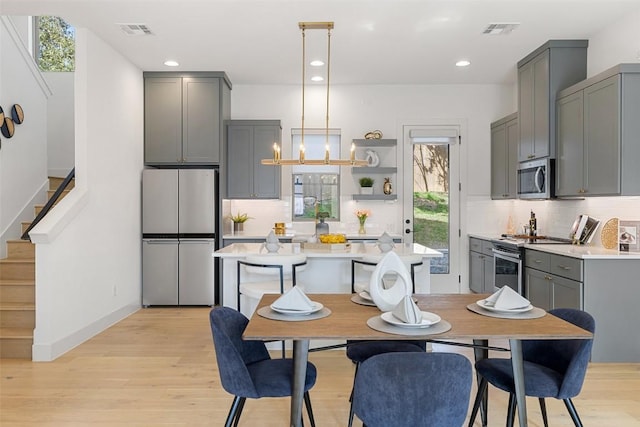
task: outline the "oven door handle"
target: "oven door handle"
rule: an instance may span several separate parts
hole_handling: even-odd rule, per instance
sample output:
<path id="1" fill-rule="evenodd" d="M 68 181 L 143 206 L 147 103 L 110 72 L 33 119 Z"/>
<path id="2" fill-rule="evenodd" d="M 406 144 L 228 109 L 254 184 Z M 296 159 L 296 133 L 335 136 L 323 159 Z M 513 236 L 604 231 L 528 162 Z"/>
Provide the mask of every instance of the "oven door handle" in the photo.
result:
<path id="1" fill-rule="evenodd" d="M 520 255 L 516 253 L 509 252 L 500 250 L 492 247 L 492 251 L 494 255 L 499 257 L 506 258 L 510 260 L 515 260 L 519 261 L 520 259 Z"/>

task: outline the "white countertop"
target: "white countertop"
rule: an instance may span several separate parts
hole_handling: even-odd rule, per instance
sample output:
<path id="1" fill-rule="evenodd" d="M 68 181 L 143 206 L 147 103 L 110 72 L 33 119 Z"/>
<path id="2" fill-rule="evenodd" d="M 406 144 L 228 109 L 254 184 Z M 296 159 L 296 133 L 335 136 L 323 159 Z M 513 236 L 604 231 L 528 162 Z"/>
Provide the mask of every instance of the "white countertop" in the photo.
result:
<path id="1" fill-rule="evenodd" d="M 225 234 L 222 236 L 223 240 L 246 240 L 265 239 L 268 233 L 263 234 L 239 232 L 234 234 Z M 348 240 L 369 240 L 376 241 L 382 234 L 368 234 L 348 233 L 344 233 Z M 311 237 L 313 235 L 300 233 L 287 233 L 284 235 L 277 235 L 278 238 L 287 239 L 298 238 L 302 239 Z M 400 239 L 403 237 L 399 234 L 387 233 L 392 239 Z"/>
<path id="2" fill-rule="evenodd" d="M 557 244 L 552 244 L 548 245 L 544 244 L 525 244 L 524 248 L 560 255 L 583 259 L 621 259 L 640 260 L 640 252 L 623 252 L 613 249 L 607 249 L 600 247 L 585 245 Z"/>
<path id="3" fill-rule="evenodd" d="M 375 243 L 351 243 L 350 249 L 332 251 L 324 250 L 302 249 L 300 244 L 288 243 L 281 243 L 282 246 L 277 253 L 283 255 L 300 253 L 306 255 L 311 258 L 360 258 L 366 255 L 380 255 L 381 252 Z M 234 243 L 214 252 L 212 256 L 222 258 L 240 258 L 249 255 L 268 254 L 262 243 Z M 401 255 L 421 255 L 425 258 L 439 258 L 443 256 L 441 252 L 424 246 L 419 244 L 405 244 L 397 243 L 393 251 Z"/>
<path id="4" fill-rule="evenodd" d="M 606 249 L 602 247 L 589 245 L 555 244 L 532 244 L 526 243 L 523 248 L 581 259 L 619 259 L 640 260 L 640 252 L 621 252 L 616 249 Z M 469 233 L 467 236 L 485 240 L 490 240 L 498 238 L 498 236 L 479 233 Z"/>

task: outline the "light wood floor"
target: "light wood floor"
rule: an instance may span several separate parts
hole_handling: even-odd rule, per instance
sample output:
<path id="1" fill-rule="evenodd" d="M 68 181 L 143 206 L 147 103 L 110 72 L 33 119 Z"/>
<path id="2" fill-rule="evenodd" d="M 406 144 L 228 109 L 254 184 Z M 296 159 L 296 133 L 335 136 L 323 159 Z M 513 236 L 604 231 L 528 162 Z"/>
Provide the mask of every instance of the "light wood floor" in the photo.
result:
<path id="1" fill-rule="evenodd" d="M 0 361 L 0 427 L 51 426 L 223 426 L 232 398 L 220 386 L 208 320 L 209 308 L 151 308 L 141 310 L 53 362 L 43 363 L 6 359 Z M 591 364 L 582 393 L 574 401 L 585 426 L 640 427 L 640 364 Z M 354 367 L 341 350 L 312 353 L 310 359 L 318 368 L 318 381 L 310 393 L 318 426 L 346 426 Z M 287 426 L 289 399 L 255 399 L 247 401 L 240 426 Z M 507 395 L 499 390 L 490 389 L 489 426 L 504 426 Z M 547 403 L 551 427 L 572 426 L 563 404 L 550 399 Z M 529 426 L 536 427 L 542 425 L 537 400 L 529 399 Z M 453 346 L 434 346 L 433 351 L 462 351 Z"/>

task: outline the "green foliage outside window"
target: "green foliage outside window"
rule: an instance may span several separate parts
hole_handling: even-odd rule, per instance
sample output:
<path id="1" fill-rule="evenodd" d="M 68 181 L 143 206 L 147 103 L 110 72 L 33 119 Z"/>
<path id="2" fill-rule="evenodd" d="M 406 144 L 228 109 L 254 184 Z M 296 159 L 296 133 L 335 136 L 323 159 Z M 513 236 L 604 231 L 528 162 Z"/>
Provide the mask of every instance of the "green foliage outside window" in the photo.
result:
<path id="1" fill-rule="evenodd" d="M 37 21 L 39 46 L 38 51 L 38 63 L 41 70 L 46 71 L 65 72 L 74 71 L 75 67 L 75 29 L 61 18 L 52 16 L 38 16 Z"/>

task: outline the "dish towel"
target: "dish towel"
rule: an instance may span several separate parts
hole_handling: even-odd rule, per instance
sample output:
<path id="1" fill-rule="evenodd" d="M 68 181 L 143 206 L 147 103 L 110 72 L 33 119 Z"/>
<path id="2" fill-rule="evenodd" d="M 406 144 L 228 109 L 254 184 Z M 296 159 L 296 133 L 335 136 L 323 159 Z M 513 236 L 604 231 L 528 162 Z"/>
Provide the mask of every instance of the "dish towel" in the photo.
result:
<path id="1" fill-rule="evenodd" d="M 290 290 L 286 292 L 273 303 L 272 306 L 278 309 L 296 311 L 307 311 L 312 310 L 315 306 L 313 302 L 308 297 L 298 286 L 293 286 Z"/>
<path id="2" fill-rule="evenodd" d="M 411 296 L 405 296 L 392 311 L 393 316 L 403 322 L 407 324 L 421 324 L 423 320 L 422 316 L 422 312 L 416 304 Z"/>
<path id="3" fill-rule="evenodd" d="M 504 286 L 497 291 L 485 300 L 485 304 L 496 309 L 505 310 L 511 310 L 523 308 L 530 306 L 530 301 L 519 294 L 508 286 Z"/>
<path id="4" fill-rule="evenodd" d="M 267 251 L 271 253 L 276 252 L 279 250 L 281 246 L 278 238 L 272 230 L 268 235 L 265 240 L 264 246 L 267 250 Z"/>
<path id="5" fill-rule="evenodd" d="M 383 232 L 383 233 L 377 241 L 377 245 L 381 252 L 384 253 L 391 251 L 394 247 L 394 246 L 393 238 L 386 233 L 387 232 Z"/>
<path id="6" fill-rule="evenodd" d="M 412 284 L 409 272 L 400 257 L 395 252 L 389 251 L 381 260 L 377 265 L 371 276 L 369 286 L 369 292 L 373 301 L 382 312 L 392 311 L 405 296 L 411 296 Z M 397 274 L 397 279 L 392 287 L 385 289 L 382 279 L 387 273 L 393 273 Z"/>

